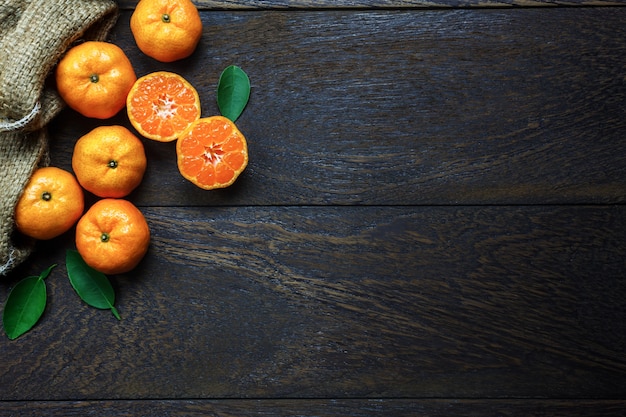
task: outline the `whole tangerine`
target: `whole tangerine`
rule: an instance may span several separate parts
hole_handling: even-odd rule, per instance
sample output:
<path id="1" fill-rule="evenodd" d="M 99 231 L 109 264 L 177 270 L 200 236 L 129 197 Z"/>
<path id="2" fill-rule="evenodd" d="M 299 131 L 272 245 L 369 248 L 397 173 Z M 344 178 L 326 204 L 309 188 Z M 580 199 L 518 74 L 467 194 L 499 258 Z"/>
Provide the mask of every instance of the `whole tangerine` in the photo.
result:
<path id="1" fill-rule="evenodd" d="M 126 97 L 137 77 L 130 61 L 122 49 L 114 44 L 101 41 L 87 41 L 71 48 L 63 57 L 58 64 L 55 77 L 58 91 L 62 99 L 73 109 L 87 117 L 102 119 L 110 118 L 123 109 L 126 103 Z"/>
<path id="2" fill-rule="evenodd" d="M 81 186 L 97 196 L 105 198 L 120 198 L 128 195 L 141 183 L 147 166 L 147 160 L 143 144 L 140 139 L 124 126 L 113 125 L 111 126 L 98 126 L 83 136 L 76 142 L 72 157 L 72 168 Z"/>
<path id="3" fill-rule="evenodd" d="M 128 200 L 110 198 L 97 201 L 80 219 L 76 226 L 76 246 L 79 253 L 89 266 L 105 274 L 119 274 L 128 272 L 136 267 L 146 254 L 149 246 L 150 238 L 150 231 L 146 219 L 140 210 Z"/>
<path id="4" fill-rule="evenodd" d="M 140 0 L 131 16 L 130 27 L 138 48 L 147 55 L 161 62 L 171 62 L 185 58 L 191 55 L 196 48 L 202 34 L 202 22 L 196 6 L 189 0 Z"/>
<path id="5" fill-rule="evenodd" d="M 81 187 L 73 175 L 68 171 L 55 167 L 44 167 L 36 170 L 31 177 L 17 203 L 15 210 L 15 221 L 17 229 L 22 233 L 35 239 L 46 240 L 59 236 L 69 230 L 82 215 L 84 208 L 84 195 Z"/>

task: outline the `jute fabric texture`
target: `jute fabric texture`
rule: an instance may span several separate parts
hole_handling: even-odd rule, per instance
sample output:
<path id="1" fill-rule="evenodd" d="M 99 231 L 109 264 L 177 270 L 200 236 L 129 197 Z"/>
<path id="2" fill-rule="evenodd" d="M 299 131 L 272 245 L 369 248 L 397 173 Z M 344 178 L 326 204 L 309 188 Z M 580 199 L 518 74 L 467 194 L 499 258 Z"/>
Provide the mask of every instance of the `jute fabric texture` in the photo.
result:
<path id="1" fill-rule="evenodd" d="M 14 214 L 15 205 L 34 170 L 49 163 L 47 152 L 49 138 L 46 127 L 49 122 L 64 106 L 54 87 L 52 74 L 55 66 L 63 54 L 75 43 L 84 40 L 104 40 L 117 19 L 117 3 L 113 0 L 0 0 L 0 197 L 0 275 L 5 275 L 26 259 L 32 253 L 34 242 L 19 236 L 15 231 Z"/>

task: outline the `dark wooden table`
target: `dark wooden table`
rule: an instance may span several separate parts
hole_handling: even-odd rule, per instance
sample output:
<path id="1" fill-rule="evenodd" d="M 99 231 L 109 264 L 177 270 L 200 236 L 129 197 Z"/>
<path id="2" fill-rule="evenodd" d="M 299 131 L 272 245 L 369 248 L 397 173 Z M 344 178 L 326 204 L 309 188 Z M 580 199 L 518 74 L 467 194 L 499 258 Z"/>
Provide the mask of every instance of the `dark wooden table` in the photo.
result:
<path id="1" fill-rule="evenodd" d="M 145 141 L 149 165 L 143 184 L 129 198 L 145 213 L 153 234 L 150 250 L 136 271 L 111 278 L 122 320 L 83 304 L 70 287 L 64 263 L 65 251 L 74 247 L 73 234 L 39 244 L 33 257 L 0 283 L 2 302 L 17 280 L 59 263 L 48 279 L 49 303 L 37 327 L 14 342 L 0 337 L 0 415 L 5 416 L 497 416 L 619 416 L 626 411 L 626 1 L 429 1 L 197 1 L 204 24 L 203 39 L 192 58 L 172 64 L 161 64 L 138 52 L 128 26 L 135 0 L 122 0 L 120 19 L 109 38 L 127 52 L 139 76 L 159 69 L 179 72 L 200 90 L 203 115 L 217 114 L 215 90 L 219 73 L 230 64 L 240 65 L 252 79 L 251 101 L 237 123 L 249 141 L 250 165 L 234 186 L 220 191 L 202 191 L 184 180 L 176 169 L 174 145 Z M 67 110 L 50 125 L 51 164 L 69 169 L 74 140 L 100 123 Z M 105 123 L 130 126 L 123 112 Z"/>

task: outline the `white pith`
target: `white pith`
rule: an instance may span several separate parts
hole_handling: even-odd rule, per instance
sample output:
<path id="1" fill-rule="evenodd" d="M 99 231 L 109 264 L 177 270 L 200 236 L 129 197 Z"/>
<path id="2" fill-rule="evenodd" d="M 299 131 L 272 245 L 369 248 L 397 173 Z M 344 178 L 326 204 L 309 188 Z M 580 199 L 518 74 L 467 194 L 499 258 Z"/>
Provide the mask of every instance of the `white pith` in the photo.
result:
<path id="1" fill-rule="evenodd" d="M 165 95 L 159 97 L 158 101 L 152 103 L 152 108 L 153 112 L 160 118 L 164 119 L 171 118 L 176 114 L 177 110 L 177 106 L 174 100 L 169 97 Z"/>

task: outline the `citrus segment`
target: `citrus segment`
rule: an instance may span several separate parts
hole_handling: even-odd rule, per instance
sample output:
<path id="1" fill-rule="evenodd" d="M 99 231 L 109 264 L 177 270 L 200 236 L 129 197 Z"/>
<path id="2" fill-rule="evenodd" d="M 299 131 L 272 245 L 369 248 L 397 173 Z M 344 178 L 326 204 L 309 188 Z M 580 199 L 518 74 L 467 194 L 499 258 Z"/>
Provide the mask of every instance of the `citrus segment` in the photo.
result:
<path id="1" fill-rule="evenodd" d="M 15 207 L 15 221 L 17 229 L 25 235 L 42 240 L 47 240 L 58 236 L 70 229 L 82 215 L 84 208 L 84 197 L 82 189 L 73 175 L 69 172 L 56 167 L 45 167 L 36 170 L 31 177 Z"/>
<path id="2" fill-rule="evenodd" d="M 213 116 L 200 119 L 193 123 L 180 137 L 176 145 L 178 167 L 182 176 L 199 187 L 207 190 L 226 187 L 232 185 L 248 164 L 248 152 L 246 139 L 233 122 L 222 116 Z"/>
<path id="3" fill-rule="evenodd" d="M 59 94 L 70 107 L 83 115 L 87 117 L 102 119 L 110 118 L 122 110 L 126 103 L 126 97 L 136 79 L 136 75 L 130 61 L 121 48 L 111 43 L 98 41 L 88 41 L 71 48 L 58 64 L 56 71 L 56 83 Z"/>
<path id="4" fill-rule="evenodd" d="M 127 111 L 129 119 L 134 128 L 144 137 L 163 142 L 173 141 L 194 121 L 200 117 L 200 101 L 198 93 L 192 85 L 181 76 L 170 72 L 160 71 L 143 76 L 136 81 L 127 97 Z"/>
<path id="5" fill-rule="evenodd" d="M 193 53 L 202 35 L 202 22 L 196 6 L 189 0 L 140 0 L 131 16 L 130 27 L 136 43 L 140 50 L 147 55 L 161 62 L 171 62 L 188 57 Z"/>
<path id="6" fill-rule="evenodd" d="M 147 223 L 141 211 L 129 201 L 121 199 L 103 199 L 98 201 L 81 217 L 76 226 L 76 245 L 78 251 L 86 263 L 93 268 L 105 274 L 119 274 L 127 272 L 135 268 L 147 252 L 150 239 L 150 231 Z"/>
<path id="7" fill-rule="evenodd" d="M 141 183 L 147 164 L 143 143 L 125 127 L 116 125 L 112 126 L 99 126 L 80 138 L 75 145 L 72 157 L 72 167 L 80 184 L 88 191 L 100 197 L 109 197 L 118 198 L 126 196 Z"/>

